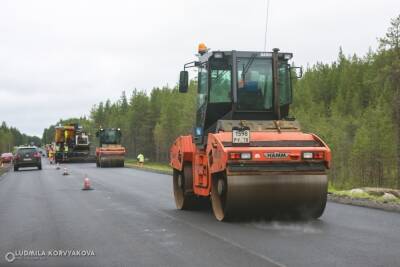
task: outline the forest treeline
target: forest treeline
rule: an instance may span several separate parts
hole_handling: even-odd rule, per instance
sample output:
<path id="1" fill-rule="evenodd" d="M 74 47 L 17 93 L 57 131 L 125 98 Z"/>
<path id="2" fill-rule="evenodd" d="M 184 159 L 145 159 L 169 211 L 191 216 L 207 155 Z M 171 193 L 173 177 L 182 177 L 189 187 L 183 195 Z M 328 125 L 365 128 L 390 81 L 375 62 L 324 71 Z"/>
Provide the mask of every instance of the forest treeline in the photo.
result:
<path id="1" fill-rule="evenodd" d="M 124 91 L 119 100 L 114 102 L 108 100 L 93 107 L 90 113 L 90 120 L 84 117 L 65 120 L 61 120 L 55 124 L 78 123 L 92 136 L 92 143 L 95 139 L 95 132 L 101 127 L 108 128 L 106 127 L 120 128 L 122 133 L 122 143 L 127 149 L 128 156 L 135 157 L 140 153 L 144 154 L 146 158 L 156 161 L 168 161 L 169 148 L 174 139 L 181 134 L 190 134 L 194 122 L 195 114 L 196 82 L 191 82 L 189 86 L 189 90 L 187 94 L 180 94 L 176 88 L 153 88 L 149 95 L 144 91 L 134 90 L 128 98 Z M 53 142 L 54 136 L 54 125 L 44 130 L 43 139 L 45 143 L 49 143 Z"/>
<path id="2" fill-rule="evenodd" d="M 14 147 L 14 146 L 25 145 L 29 145 L 33 144 L 39 146 L 41 145 L 41 139 L 38 137 L 33 136 L 29 136 L 20 132 L 17 128 L 6 126 L 8 125 L 4 122 L 3 121 L 0 127 L 0 154 L 6 152 L 12 152 Z"/>
<path id="3" fill-rule="evenodd" d="M 379 186 L 400 187 L 400 20 L 400 16 L 392 20 L 386 35 L 379 40 L 379 49 L 371 50 L 364 56 L 346 56 L 340 48 L 338 59 L 330 64 L 319 63 L 307 68 L 303 77 L 294 83 L 294 102 L 290 113 L 299 120 L 304 131 L 316 133 L 326 141 L 333 153 L 333 167 L 330 172 L 330 179 L 335 186 L 342 188 L 357 186 Z M 192 80 L 188 94 L 179 94 L 177 88 L 154 88 L 149 92 L 135 90 L 128 97 L 124 92 L 118 101 L 112 102 L 108 100 L 92 107 L 89 119 L 83 118 L 74 121 L 82 121 L 93 134 L 98 127 L 120 127 L 124 136 L 122 142 L 131 157 L 143 152 L 146 157 L 156 161 L 167 161 L 169 148 L 172 143 L 179 135 L 191 133 L 195 118 L 196 82 Z M 52 139 L 51 132 L 55 130 L 51 128 L 45 130 L 43 138 L 47 143 Z"/>
<path id="4" fill-rule="evenodd" d="M 294 95 L 293 113 L 302 124 L 303 128 L 308 131 L 317 133 L 328 143 L 333 152 L 333 167 L 331 171 L 331 180 L 336 187 L 367 186 L 381 186 L 400 187 L 400 43 L 400 16 L 393 19 L 385 37 L 379 39 L 379 48 L 375 51 L 370 50 L 364 57 L 355 56 L 345 57 L 341 49 L 337 61 L 331 64 L 325 64 L 319 63 L 308 69 L 303 78 L 296 83 Z"/>

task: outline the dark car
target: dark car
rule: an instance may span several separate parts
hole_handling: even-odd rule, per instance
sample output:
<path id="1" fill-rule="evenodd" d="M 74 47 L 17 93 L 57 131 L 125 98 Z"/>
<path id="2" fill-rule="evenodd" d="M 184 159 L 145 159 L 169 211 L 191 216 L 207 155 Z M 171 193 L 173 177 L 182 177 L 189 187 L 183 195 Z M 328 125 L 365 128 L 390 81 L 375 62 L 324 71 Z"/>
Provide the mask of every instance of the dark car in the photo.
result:
<path id="1" fill-rule="evenodd" d="M 20 167 L 36 167 L 40 170 L 42 169 L 41 158 L 41 156 L 36 147 L 19 147 L 16 152 L 15 155 L 13 163 L 14 163 L 14 171 L 18 171 Z"/>
<path id="2" fill-rule="evenodd" d="M 13 158 L 13 154 L 11 153 L 4 153 L 0 155 L 1 159 L 0 161 L 2 161 L 4 163 L 9 163 L 11 162 Z"/>

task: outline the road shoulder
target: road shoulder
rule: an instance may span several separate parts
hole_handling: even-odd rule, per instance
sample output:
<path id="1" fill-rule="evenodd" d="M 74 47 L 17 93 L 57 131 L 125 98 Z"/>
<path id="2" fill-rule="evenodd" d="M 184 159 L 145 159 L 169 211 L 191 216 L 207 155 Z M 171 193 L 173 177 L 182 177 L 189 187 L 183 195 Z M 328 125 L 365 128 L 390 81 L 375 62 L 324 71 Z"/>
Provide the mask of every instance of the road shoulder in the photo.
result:
<path id="1" fill-rule="evenodd" d="M 172 175 L 172 169 L 170 170 L 163 170 L 150 167 L 146 166 L 140 167 L 136 164 L 132 163 L 125 163 L 125 166 L 129 168 L 132 168 L 138 170 L 146 171 L 154 173 L 169 175 Z"/>
<path id="2" fill-rule="evenodd" d="M 396 203 L 385 203 L 372 200 L 366 199 L 353 198 L 345 196 L 341 196 L 333 194 L 328 194 L 328 201 L 343 204 L 357 206 L 370 208 L 383 210 L 392 212 L 396 212 L 400 213 L 400 204 Z M 150 172 L 159 174 L 172 175 L 172 171 L 156 169 L 148 166 L 140 167 L 136 164 L 132 163 L 126 163 L 125 166 L 131 168 L 138 170 Z"/>
<path id="3" fill-rule="evenodd" d="M 391 203 L 389 202 L 385 203 L 367 199 L 352 198 L 345 196 L 340 196 L 332 194 L 328 194 L 328 200 L 332 202 L 349 205 L 364 207 L 383 210 L 392 212 L 396 212 L 400 213 L 400 204 L 396 203 Z"/>
<path id="4" fill-rule="evenodd" d="M 3 167 L 0 167 L 0 177 L 2 177 L 6 175 L 7 172 L 11 169 L 12 165 L 13 164 L 5 164 L 7 165 L 3 165 Z M 1 178 L 0 179 L 1 181 Z"/>

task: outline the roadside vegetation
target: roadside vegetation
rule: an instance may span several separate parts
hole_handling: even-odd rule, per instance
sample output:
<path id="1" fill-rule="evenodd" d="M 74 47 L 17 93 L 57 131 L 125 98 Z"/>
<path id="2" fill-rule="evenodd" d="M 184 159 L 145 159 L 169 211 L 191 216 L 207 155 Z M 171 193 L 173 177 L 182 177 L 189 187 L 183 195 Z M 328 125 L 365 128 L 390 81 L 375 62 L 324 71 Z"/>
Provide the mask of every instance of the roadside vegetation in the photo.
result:
<path id="1" fill-rule="evenodd" d="M 339 190 L 334 187 L 330 184 L 328 189 L 328 193 L 333 196 L 336 197 L 354 199 L 373 201 L 379 203 L 388 203 L 393 204 L 400 205 L 400 190 L 387 189 L 383 188 L 373 188 L 369 187 L 361 188 L 356 188 L 349 190 Z"/>
<path id="2" fill-rule="evenodd" d="M 304 130 L 317 133 L 327 142 L 333 152 L 333 167 L 330 174 L 330 178 L 333 186 L 342 189 L 367 186 L 390 187 L 400 187 L 400 43 L 400 16 L 393 19 L 385 37 L 379 39 L 379 50 L 370 52 L 362 57 L 355 55 L 347 58 L 340 48 L 338 61 L 328 64 L 319 63 L 307 69 L 303 78 L 296 83 L 294 95 L 293 113 L 301 123 Z"/>
<path id="3" fill-rule="evenodd" d="M 120 128 L 122 132 L 122 143 L 127 149 L 128 157 L 135 158 L 139 153 L 143 154 L 153 162 L 168 162 L 170 144 L 174 141 L 176 137 L 182 134 L 190 134 L 194 123 L 195 114 L 196 84 L 192 80 L 188 94 L 180 94 L 176 88 L 153 88 L 149 94 L 139 90 L 135 89 L 129 97 L 123 92 L 120 99 L 113 103 L 109 100 L 100 103 L 92 108 L 90 118 L 78 118 L 59 121 L 56 125 L 72 122 L 76 122 L 80 124 L 94 137 L 96 132 L 99 127 L 111 127 Z M 44 130 L 43 139 L 45 143 L 52 143 L 54 136 L 54 125 Z"/>
<path id="4" fill-rule="evenodd" d="M 340 47 L 337 61 L 330 64 L 318 63 L 307 68 L 302 79 L 294 82 L 294 95 L 292 113 L 300 122 L 304 131 L 316 133 L 326 141 L 332 150 L 333 160 L 333 167 L 330 172 L 331 191 L 370 186 L 400 188 L 400 16 L 392 20 L 386 35 L 378 40 L 380 47 L 376 50 L 371 50 L 364 56 L 355 55 L 347 56 Z M 120 99 L 115 102 L 107 100 L 94 106 L 90 113 L 90 118 L 70 119 L 69 121 L 80 122 L 93 135 L 98 127 L 120 127 L 124 136 L 122 142 L 127 149 L 129 157 L 136 158 L 137 154 L 142 153 L 153 162 L 167 162 L 170 146 L 177 136 L 191 133 L 195 119 L 196 81 L 191 81 L 188 94 L 179 94 L 176 87 L 154 88 L 150 91 L 134 89 L 128 96 L 123 92 Z M 44 143 L 50 143 L 54 135 L 54 125 L 44 131 L 43 137 Z M 169 168 L 164 163 L 160 168 Z"/>
<path id="5" fill-rule="evenodd" d="M 168 163 L 153 162 L 145 161 L 143 168 L 142 166 L 141 168 L 146 170 L 150 170 L 162 172 L 168 174 L 166 173 L 171 173 L 172 175 L 172 170 Z M 138 161 L 135 159 L 125 159 L 125 165 L 129 167 L 131 167 L 140 168 L 138 164 Z"/>
<path id="6" fill-rule="evenodd" d="M 13 127 L 9 127 L 4 121 L 0 126 L 0 154 L 3 153 L 8 152 L 12 152 L 14 146 L 25 145 L 31 144 L 40 145 L 41 143 L 41 139 L 37 137 L 34 137 L 26 135 L 22 133 L 17 129 Z"/>

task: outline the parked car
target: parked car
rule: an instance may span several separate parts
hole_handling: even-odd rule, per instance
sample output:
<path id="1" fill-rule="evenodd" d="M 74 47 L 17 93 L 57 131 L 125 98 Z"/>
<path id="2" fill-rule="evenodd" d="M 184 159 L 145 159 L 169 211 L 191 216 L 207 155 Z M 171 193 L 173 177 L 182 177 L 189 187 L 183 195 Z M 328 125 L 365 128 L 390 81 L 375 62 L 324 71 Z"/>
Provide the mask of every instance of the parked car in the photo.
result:
<path id="1" fill-rule="evenodd" d="M 40 170 L 42 169 L 41 158 L 41 156 L 36 147 L 19 147 L 16 152 L 15 155 L 13 163 L 14 163 L 14 171 L 18 171 L 20 167 L 36 167 Z"/>
<path id="2" fill-rule="evenodd" d="M 8 163 L 12 162 L 13 156 L 13 154 L 11 153 L 2 153 L 0 157 L 1 157 L 1 160 L 0 161 L 4 163 Z"/>

